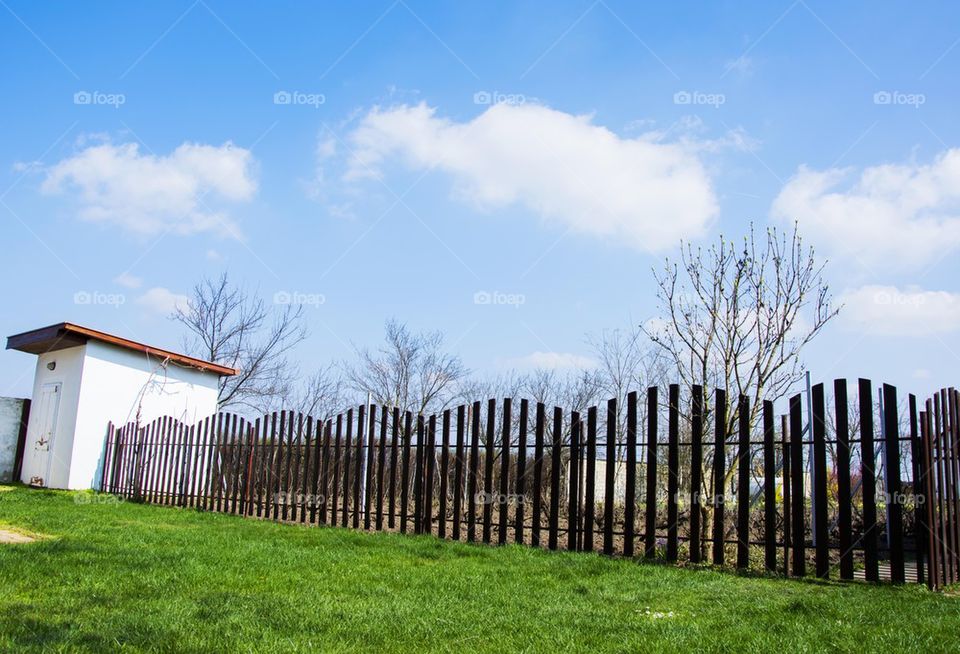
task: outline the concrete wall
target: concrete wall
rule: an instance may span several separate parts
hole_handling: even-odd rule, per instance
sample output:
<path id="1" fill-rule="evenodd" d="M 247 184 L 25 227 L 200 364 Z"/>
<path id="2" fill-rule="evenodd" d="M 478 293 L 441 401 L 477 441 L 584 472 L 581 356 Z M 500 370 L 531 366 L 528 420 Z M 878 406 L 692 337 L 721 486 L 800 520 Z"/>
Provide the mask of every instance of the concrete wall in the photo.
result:
<path id="1" fill-rule="evenodd" d="M 216 412 L 219 376 L 215 374 L 164 362 L 156 357 L 108 344 L 92 341 L 85 345 L 39 355 L 34 386 L 34 398 L 39 398 L 43 384 L 58 382 L 62 384 L 58 422 L 49 457 L 49 472 L 39 469 L 44 466 L 29 459 L 40 428 L 36 401 L 32 410 L 21 479 L 27 483 L 33 475 L 43 477 L 45 486 L 55 488 L 86 489 L 97 486 L 100 479 L 104 441 L 109 421 L 119 426 L 129 422 L 147 423 L 161 416 L 172 416 L 189 424 Z M 47 368 L 50 362 L 57 363 L 53 372 Z"/>
<path id="2" fill-rule="evenodd" d="M 0 482 L 9 482 L 13 480 L 13 471 L 15 460 L 17 444 L 20 432 L 23 411 L 26 400 L 15 398 L 1 397 L 0 402 Z"/>

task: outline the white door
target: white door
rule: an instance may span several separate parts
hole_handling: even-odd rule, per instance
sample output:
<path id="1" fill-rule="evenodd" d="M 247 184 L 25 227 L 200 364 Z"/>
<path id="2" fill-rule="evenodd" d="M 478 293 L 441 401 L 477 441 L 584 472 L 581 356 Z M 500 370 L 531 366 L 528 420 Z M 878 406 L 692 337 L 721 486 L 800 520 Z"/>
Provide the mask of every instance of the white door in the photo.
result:
<path id="1" fill-rule="evenodd" d="M 58 418 L 61 390 L 61 382 L 43 384 L 41 388 L 39 400 L 31 406 L 30 432 L 28 436 L 23 478 L 30 485 L 45 486 L 48 482 Z"/>

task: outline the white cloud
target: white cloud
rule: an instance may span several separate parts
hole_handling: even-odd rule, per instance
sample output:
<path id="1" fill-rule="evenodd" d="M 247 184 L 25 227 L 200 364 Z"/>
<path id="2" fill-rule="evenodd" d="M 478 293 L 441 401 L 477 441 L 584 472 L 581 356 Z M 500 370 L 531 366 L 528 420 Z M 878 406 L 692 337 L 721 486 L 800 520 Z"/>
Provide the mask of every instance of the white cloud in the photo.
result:
<path id="1" fill-rule="evenodd" d="M 960 149 L 950 149 L 940 154 L 930 165 L 908 164 L 886 164 L 865 168 L 853 183 L 840 188 L 852 175 L 851 168 L 817 171 L 803 167 L 790 179 L 773 203 L 771 213 L 774 218 L 783 221 L 798 220 L 804 232 L 836 254 L 853 256 L 868 266 L 908 268 L 920 267 L 960 247 Z"/>
<path id="2" fill-rule="evenodd" d="M 112 280 L 116 283 L 127 288 L 136 289 L 140 287 L 143 281 L 142 278 L 134 276 L 128 272 L 123 272 Z"/>
<path id="3" fill-rule="evenodd" d="M 233 229 L 229 216 L 221 205 L 225 202 L 247 202 L 256 194 L 257 184 L 254 175 L 255 162 L 249 150 L 228 143 L 221 146 L 185 143 L 166 156 L 141 153 L 137 143 L 118 144 L 102 143 L 90 146 L 48 168 L 41 189 L 44 193 L 73 195 L 79 205 L 79 215 L 82 219 L 116 226 L 141 235 L 155 235 L 168 230 L 182 234 L 210 231 L 229 231 Z"/>
<path id="4" fill-rule="evenodd" d="M 505 360 L 506 367 L 522 369 L 543 369 L 550 370 L 573 369 L 589 370 L 598 366 L 597 362 L 590 357 L 571 353 L 536 351 L 526 356 Z"/>
<path id="5" fill-rule="evenodd" d="M 845 305 L 839 316 L 848 328 L 886 335 L 905 336 L 925 336 L 960 331 L 960 294 L 943 291 L 933 291 L 910 287 L 903 290 L 893 286 L 868 285 L 843 293 L 839 298 Z"/>
<path id="6" fill-rule="evenodd" d="M 186 308 L 188 299 L 185 295 L 175 293 L 163 287 L 156 287 L 148 290 L 144 294 L 137 298 L 136 303 L 155 313 L 167 316 L 171 314 L 178 308 Z"/>
<path id="7" fill-rule="evenodd" d="M 436 116 L 436 110 L 423 104 L 371 109 L 347 138 L 353 152 L 344 178 L 351 180 L 380 176 L 383 164 L 396 158 L 413 170 L 438 170 L 451 175 L 455 195 L 481 209 L 490 210 L 518 204 L 540 216 L 543 220 L 577 232 L 616 240 L 651 251 L 674 247 L 679 239 L 703 236 L 718 212 L 717 202 L 710 177 L 700 157 L 704 145 L 687 137 L 668 144 L 661 133 L 649 133 L 633 138 L 623 138 L 604 127 L 592 124 L 590 116 L 576 116 L 539 105 L 494 104 L 471 121 L 459 122 Z M 331 153 L 329 146 L 322 146 L 323 154 Z"/>

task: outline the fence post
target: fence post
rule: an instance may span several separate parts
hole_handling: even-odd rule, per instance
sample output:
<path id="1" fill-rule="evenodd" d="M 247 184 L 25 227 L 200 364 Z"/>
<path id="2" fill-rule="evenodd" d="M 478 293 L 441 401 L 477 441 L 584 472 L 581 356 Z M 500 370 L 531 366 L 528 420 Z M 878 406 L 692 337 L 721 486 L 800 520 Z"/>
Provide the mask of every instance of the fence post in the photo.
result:
<path id="1" fill-rule="evenodd" d="M 449 409 L 445 409 L 442 415 L 441 450 L 440 459 L 440 478 L 438 524 L 438 535 L 441 539 L 446 537 L 449 461 L 451 413 Z"/>
<path id="2" fill-rule="evenodd" d="M 453 532 L 452 536 L 454 540 L 459 540 L 461 536 L 461 516 L 464 490 L 463 486 L 464 482 L 464 455 L 466 408 L 463 404 L 457 408 L 457 423 L 456 438 L 453 507 Z"/>
<path id="3" fill-rule="evenodd" d="M 424 451 L 423 443 L 425 432 L 425 419 L 422 414 L 418 414 L 417 419 L 417 442 L 415 451 L 416 457 L 416 461 L 414 483 L 414 534 L 422 534 L 423 502 L 424 489 L 423 478 L 424 469 L 423 464 L 423 457 Z"/>
<path id="4" fill-rule="evenodd" d="M 492 512 L 494 464 L 495 452 L 495 441 L 496 427 L 495 423 L 496 409 L 496 400 L 491 398 L 487 405 L 486 434 L 484 470 L 484 484 L 485 500 L 483 510 L 483 542 L 487 544 L 491 543 L 492 529 Z"/>
<path id="5" fill-rule="evenodd" d="M 504 398 L 502 412 L 501 441 L 501 468 L 499 488 L 498 535 L 498 543 L 502 545 L 507 543 L 509 503 L 507 499 L 509 491 L 510 447 L 512 415 L 512 403 L 510 398 Z"/>
<path id="6" fill-rule="evenodd" d="M 811 391 L 813 412 L 812 421 L 813 449 L 813 461 L 814 507 L 815 561 L 816 575 L 821 578 L 828 578 L 830 565 L 827 517 L 827 494 L 825 401 L 824 384 L 815 384 Z"/>
<path id="7" fill-rule="evenodd" d="M 433 516 L 434 481 L 435 477 L 436 457 L 436 415 L 431 415 L 428 420 L 427 427 L 427 449 L 424 462 L 425 466 L 424 499 L 422 507 L 424 513 L 422 522 L 423 530 L 428 534 L 432 534 Z"/>
<path id="8" fill-rule="evenodd" d="M 510 492 L 510 427 L 513 420 L 513 405 L 509 397 L 504 397 L 503 402 L 503 418 L 500 429 L 500 509 L 497 519 L 497 542 L 501 545 L 505 545 L 507 541 L 507 532 L 508 528 L 510 504 L 507 500 L 507 496 Z"/>
<path id="9" fill-rule="evenodd" d="M 690 526 L 689 555 L 691 563 L 698 563 L 702 562 L 701 541 L 701 494 L 703 481 L 702 472 L 703 410 L 703 386 L 693 384 L 691 402 L 691 483 Z"/>
<path id="10" fill-rule="evenodd" d="M 764 553 L 765 569 L 769 572 L 775 572 L 777 556 L 776 518 L 776 483 L 775 460 L 775 429 L 774 406 L 772 401 L 763 401 L 764 460 Z"/>
<path id="11" fill-rule="evenodd" d="M 930 590 L 937 590 L 940 586 L 940 562 L 939 557 L 936 504 L 936 494 L 935 477 L 933 471 L 934 462 L 930 419 L 931 403 L 927 400 L 924 411 L 920 412 L 919 418 L 920 424 L 922 464 L 922 483 L 926 497 L 925 508 L 927 532 L 925 536 L 928 564 L 927 585 Z"/>
<path id="12" fill-rule="evenodd" d="M 579 516 L 580 512 L 579 501 L 579 483 L 581 459 L 580 452 L 581 429 L 580 416 L 579 412 L 573 411 L 571 415 L 571 452 L 569 465 L 568 500 L 568 539 L 567 548 L 569 552 L 578 550 L 579 528 Z"/>
<path id="13" fill-rule="evenodd" d="M 647 436 L 646 495 L 645 518 L 645 557 L 650 558 L 655 557 L 656 551 L 657 488 L 658 405 L 658 388 L 654 386 L 647 389 Z"/>
<path id="14" fill-rule="evenodd" d="M 584 551 L 594 551 L 594 531 L 596 502 L 595 497 L 596 471 L 597 445 L 597 407 L 590 407 L 588 411 L 587 426 L 587 456 L 585 486 L 584 542 L 582 547 Z"/>
<path id="15" fill-rule="evenodd" d="M 389 408 L 384 404 L 381 408 L 380 421 L 381 419 L 379 444 L 377 455 L 376 492 L 377 497 L 376 512 L 376 529 L 379 531 L 383 529 L 383 505 L 385 494 L 384 484 L 386 460 L 387 437 L 389 418 Z"/>
<path id="16" fill-rule="evenodd" d="M 100 492 L 108 492 L 110 480 L 110 473 L 112 465 L 112 457 L 114 449 L 114 443 L 113 443 L 115 428 L 112 422 L 108 422 L 103 458 L 102 471 L 100 481 Z M 20 481 L 20 472 L 15 470 L 14 481 Z"/>
<path id="17" fill-rule="evenodd" d="M 869 380 L 859 379 L 859 403 L 861 435 L 861 460 L 863 515 L 862 539 L 865 562 L 865 577 L 867 581 L 875 582 L 879 580 L 877 542 L 876 484 L 873 406 L 872 384 Z"/>
<path id="18" fill-rule="evenodd" d="M 804 489 L 803 442 L 803 432 L 801 394 L 790 397 L 789 405 L 790 415 L 790 445 L 791 449 L 792 497 L 793 503 L 792 512 L 793 558 L 792 575 L 799 577 L 806 575 L 805 497 Z"/>
<path id="19" fill-rule="evenodd" d="M 390 449 L 391 451 L 389 481 L 388 514 L 388 528 L 395 529 L 396 521 L 395 515 L 396 509 L 397 469 L 399 464 L 400 416 L 400 411 L 399 407 L 394 407 L 392 413 L 392 428 Z"/>
<path id="20" fill-rule="evenodd" d="M 725 443 L 727 428 L 727 403 L 726 392 L 722 389 L 716 389 L 715 394 L 714 457 L 713 522 L 712 544 L 713 548 L 712 557 L 714 565 L 723 565 L 725 560 L 725 480 L 726 466 Z"/>
<path id="21" fill-rule="evenodd" d="M 529 404 L 526 399 L 522 399 L 520 405 L 520 416 L 518 448 L 518 456 L 516 472 L 516 491 L 518 502 L 515 512 L 515 520 L 514 543 L 524 543 L 524 526 L 526 499 L 525 479 L 526 475 L 526 453 L 528 433 L 528 418 Z"/>
<path id="22" fill-rule="evenodd" d="M 561 463 L 561 451 L 563 420 L 562 408 L 554 407 L 553 420 L 551 459 L 551 480 L 548 547 L 552 550 L 558 549 L 558 532 L 560 497 Z"/>
<path id="23" fill-rule="evenodd" d="M 617 457 L 617 401 L 615 397 L 607 401 L 605 451 L 606 449 L 605 472 L 604 517 L 604 541 L 603 552 L 607 555 L 612 555 L 614 550 L 613 542 L 615 490 L 615 473 Z"/>
<path id="24" fill-rule="evenodd" d="M 783 463 L 782 469 L 783 507 L 783 547 L 784 559 L 783 572 L 786 577 L 790 572 L 790 548 L 792 540 L 792 499 L 791 495 L 792 475 L 791 449 L 789 431 L 788 415 L 781 415 L 781 444 Z"/>
<path id="25" fill-rule="evenodd" d="M 411 450 L 412 444 L 412 414 L 409 410 L 404 413 L 404 425 L 403 448 L 401 477 L 400 520 L 400 533 L 406 533 L 407 528 L 409 505 L 409 482 Z"/>
<path id="26" fill-rule="evenodd" d="M 468 509 L 467 542 L 476 542 L 476 499 L 479 471 L 480 412 L 481 406 L 480 401 L 475 401 L 472 406 L 470 419 L 471 427 L 470 462 L 470 470 L 468 482 Z"/>
<path id="27" fill-rule="evenodd" d="M 840 556 L 840 579 L 852 580 L 854 571 L 852 533 L 852 508 L 850 463 L 851 459 L 849 425 L 849 415 L 846 379 L 836 379 L 834 383 L 835 423 L 837 444 L 838 525 Z"/>
<path id="28" fill-rule="evenodd" d="M 887 528 L 890 539 L 890 552 L 891 582 L 900 584 L 905 582 L 902 512 L 903 495 L 900 472 L 900 450 L 899 425 L 896 388 L 888 384 L 883 384 L 886 467 L 886 498 L 890 523 Z"/>
<path id="29" fill-rule="evenodd" d="M 958 425 L 958 393 L 954 388 L 949 388 L 947 392 L 950 407 L 949 414 L 949 428 L 945 425 L 945 438 L 946 464 L 950 471 L 948 488 L 949 492 L 948 502 L 950 507 L 951 537 L 951 569 L 955 583 L 960 577 L 960 554 L 958 550 L 960 546 L 960 504 L 958 504 L 958 492 L 960 492 L 960 472 L 957 467 L 958 457 L 958 440 L 960 440 L 960 431 Z"/>
<path id="30" fill-rule="evenodd" d="M 636 499 L 637 435 L 637 392 L 630 392 L 627 397 L 626 469 L 625 490 L 625 514 L 623 556 L 628 557 L 634 557 L 634 543 Z"/>
<path id="31" fill-rule="evenodd" d="M 672 383 L 669 387 L 668 440 L 668 527 L 666 557 L 667 561 L 676 561 L 678 557 L 678 508 L 679 470 L 679 385 Z"/>
<path id="32" fill-rule="evenodd" d="M 738 477 L 737 500 L 737 567 L 743 569 L 749 567 L 749 559 L 750 537 L 749 529 L 750 495 L 749 489 L 750 479 L 751 448 L 750 441 L 751 431 L 749 398 L 745 395 L 740 395 L 738 402 Z"/>
<path id="33" fill-rule="evenodd" d="M 367 446 L 366 456 L 364 457 L 365 465 L 363 480 L 364 486 L 362 490 L 363 500 L 363 519 L 364 529 L 369 531 L 372 523 L 372 514 L 373 491 L 375 475 L 376 423 L 376 405 L 369 404 L 368 431 L 366 442 Z"/>
<path id="34" fill-rule="evenodd" d="M 925 571 L 924 558 L 926 550 L 925 541 L 925 494 L 922 484 L 922 465 L 921 446 L 918 433 L 918 422 L 916 396 L 910 393 L 908 399 L 912 473 L 912 492 L 914 499 L 914 508 L 913 513 L 917 583 L 925 583 Z"/>
<path id="35" fill-rule="evenodd" d="M 531 545 L 537 548 L 540 544 L 541 516 L 542 508 L 542 489 L 545 421 L 545 404 L 537 403 L 536 411 L 535 438 L 533 498 L 533 510 L 531 530 Z"/>
<path id="36" fill-rule="evenodd" d="M 333 452 L 333 475 L 330 481 L 330 525 L 336 525 L 337 520 L 340 478 L 341 480 L 340 467 L 342 456 L 343 413 L 336 415 L 336 421 Z M 322 519 L 326 517 L 326 511 L 325 511 Z"/>

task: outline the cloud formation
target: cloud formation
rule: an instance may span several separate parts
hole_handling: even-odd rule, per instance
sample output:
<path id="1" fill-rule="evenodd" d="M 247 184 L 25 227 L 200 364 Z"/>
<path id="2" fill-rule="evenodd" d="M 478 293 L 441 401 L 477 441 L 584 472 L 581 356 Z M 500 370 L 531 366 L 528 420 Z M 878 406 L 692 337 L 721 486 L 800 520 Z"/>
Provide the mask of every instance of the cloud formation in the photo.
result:
<path id="1" fill-rule="evenodd" d="M 960 331 L 960 294 L 943 291 L 933 291 L 910 287 L 902 290 L 894 286 L 868 285 L 843 293 L 839 299 L 846 305 L 840 315 L 842 321 L 849 329 L 864 330 L 877 334 L 896 336 L 927 336 Z"/>
<path id="2" fill-rule="evenodd" d="M 919 269 L 960 248 L 960 148 L 943 151 L 929 164 L 886 164 L 864 168 L 857 177 L 851 168 L 834 168 L 818 171 L 803 167 L 789 180 L 773 203 L 771 213 L 773 218 L 782 221 L 799 221 L 803 232 L 834 255 L 853 257 L 869 269 Z"/>
<path id="3" fill-rule="evenodd" d="M 154 313 L 165 316 L 169 316 L 175 312 L 177 308 L 186 308 L 188 300 L 187 296 L 175 293 L 166 288 L 160 287 L 156 287 L 150 289 L 136 299 L 136 304 L 145 308 Z"/>
<path id="4" fill-rule="evenodd" d="M 397 161 L 415 171 L 437 170 L 450 176 L 455 196 L 481 210 L 492 210 L 522 205 L 545 221 L 576 233 L 601 237 L 652 252 L 674 247 L 679 239 L 702 237 L 719 212 L 711 179 L 699 155 L 706 149 L 689 140 L 666 142 L 662 133 L 648 133 L 635 138 L 623 138 L 604 127 L 593 124 L 590 116 L 577 116 L 536 104 L 494 104 L 472 120 L 461 122 L 438 116 L 436 109 L 423 104 L 371 109 L 345 139 L 351 151 L 344 178 L 354 180 L 381 176 L 387 161 Z"/>
<path id="5" fill-rule="evenodd" d="M 170 231 L 181 234 L 204 232 L 230 232 L 235 229 L 223 204 L 248 202 L 258 190 L 254 172 L 255 162 L 249 150 L 228 143 L 220 146 L 191 143 L 184 143 L 167 156 L 142 153 L 137 143 L 116 144 L 104 143 L 89 146 L 49 167 L 40 189 L 45 193 L 72 196 L 79 206 L 79 216 L 84 220 L 116 226 L 139 235 L 150 236 Z"/>
<path id="6" fill-rule="evenodd" d="M 521 369 L 564 370 L 576 369 L 583 370 L 589 370 L 597 367 L 597 361 L 587 356 L 572 353 L 536 351 L 526 356 L 506 360 L 508 367 Z"/>

